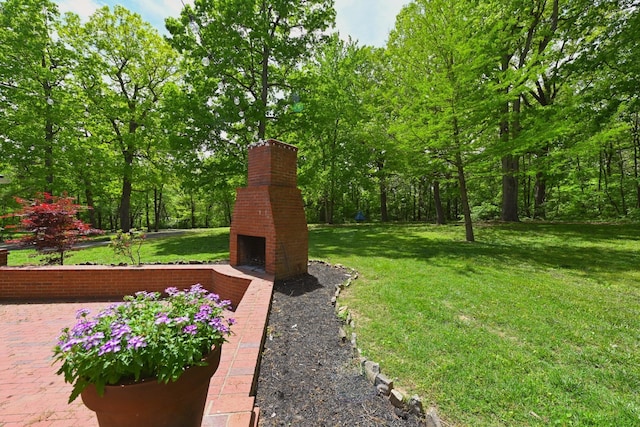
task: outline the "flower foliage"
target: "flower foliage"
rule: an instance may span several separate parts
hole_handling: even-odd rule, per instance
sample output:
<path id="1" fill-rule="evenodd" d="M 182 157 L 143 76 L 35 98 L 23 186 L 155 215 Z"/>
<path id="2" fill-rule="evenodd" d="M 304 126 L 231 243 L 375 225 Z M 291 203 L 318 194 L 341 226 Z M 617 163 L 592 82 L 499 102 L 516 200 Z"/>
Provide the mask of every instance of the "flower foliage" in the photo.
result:
<path id="1" fill-rule="evenodd" d="M 188 366 L 204 365 L 203 358 L 212 348 L 225 342 L 234 319 L 224 319 L 224 310 L 230 309 L 230 301 L 220 299 L 218 295 L 209 292 L 200 285 L 196 284 L 182 291 L 172 287 L 166 289 L 166 297 L 162 299 L 160 293 L 142 291 L 124 298 L 124 302 L 112 304 L 90 319 L 88 309 L 79 310 L 76 316 L 77 322 L 73 328 L 64 328 L 54 349 L 54 360 L 63 364 L 56 374 L 64 374 L 65 381 L 74 385 L 69 401 L 73 401 L 88 384 L 95 384 L 99 393 L 103 393 L 105 385 L 123 384 L 148 379 L 156 379 L 161 382 L 176 381 Z"/>
<path id="2" fill-rule="evenodd" d="M 11 215 L 21 217 L 20 228 L 30 234 L 14 241 L 25 246 L 34 247 L 38 252 L 47 254 L 52 253 L 57 254 L 56 259 L 59 264 L 63 264 L 64 254 L 80 239 L 91 234 L 103 234 L 101 230 L 93 229 L 76 217 L 77 213 L 88 208 L 74 203 L 74 198 L 66 195 L 60 196 L 53 196 L 48 193 L 39 193 L 34 200 L 16 199 L 22 206 L 21 210 Z"/>

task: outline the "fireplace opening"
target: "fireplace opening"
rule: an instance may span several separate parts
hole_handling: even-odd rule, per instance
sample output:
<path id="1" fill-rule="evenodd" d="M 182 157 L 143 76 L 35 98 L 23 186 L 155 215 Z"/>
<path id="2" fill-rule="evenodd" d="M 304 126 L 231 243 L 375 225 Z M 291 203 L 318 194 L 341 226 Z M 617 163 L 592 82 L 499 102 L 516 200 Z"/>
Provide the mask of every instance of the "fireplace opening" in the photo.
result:
<path id="1" fill-rule="evenodd" d="M 266 237 L 259 237 L 242 235 L 238 235 L 238 243 L 237 247 L 238 251 L 238 264 L 260 268 L 264 270 L 266 263 Z"/>

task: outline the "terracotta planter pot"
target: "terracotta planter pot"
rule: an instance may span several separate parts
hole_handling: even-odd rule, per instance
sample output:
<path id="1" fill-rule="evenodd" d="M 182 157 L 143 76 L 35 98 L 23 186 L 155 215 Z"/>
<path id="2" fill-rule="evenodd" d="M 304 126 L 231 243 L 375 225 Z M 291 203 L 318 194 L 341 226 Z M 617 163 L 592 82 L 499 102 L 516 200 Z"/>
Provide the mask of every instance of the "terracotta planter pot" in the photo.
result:
<path id="1" fill-rule="evenodd" d="M 90 385 L 82 391 L 81 396 L 84 403 L 88 408 L 96 412 L 98 422 L 101 427 L 138 427 L 143 426 L 166 427 L 197 427 L 201 426 L 210 380 L 217 369 L 220 361 L 221 346 L 216 346 L 206 358 L 207 366 L 195 366 L 187 368 L 183 374 L 175 382 L 161 383 L 153 380 L 123 385 L 105 386 L 104 396 L 99 396 L 95 385 Z"/>

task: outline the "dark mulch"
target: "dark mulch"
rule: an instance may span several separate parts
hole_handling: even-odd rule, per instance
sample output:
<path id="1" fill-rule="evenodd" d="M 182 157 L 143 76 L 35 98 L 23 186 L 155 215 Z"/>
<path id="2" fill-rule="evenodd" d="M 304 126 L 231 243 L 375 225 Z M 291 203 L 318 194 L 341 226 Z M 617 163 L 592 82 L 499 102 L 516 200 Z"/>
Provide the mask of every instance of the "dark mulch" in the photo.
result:
<path id="1" fill-rule="evenodd" d="M 260 407 L 260 426 L 424 426 L 420 419 L 396 409 L 385 398 L 377 395 L 376 388 L 361 375 L 359 365 L 354 358 L 351 344 L 340 339 L 338 331 L 341 324 L 337 318 L 331 300 L 335 292 L 335 286 L 345 282 L 349 275 L 348 270 L 313 261 L 309 266 L 309 274 L 295 280 L 276 282 L 266 340 L 258 382 L 256 405 Z"/>

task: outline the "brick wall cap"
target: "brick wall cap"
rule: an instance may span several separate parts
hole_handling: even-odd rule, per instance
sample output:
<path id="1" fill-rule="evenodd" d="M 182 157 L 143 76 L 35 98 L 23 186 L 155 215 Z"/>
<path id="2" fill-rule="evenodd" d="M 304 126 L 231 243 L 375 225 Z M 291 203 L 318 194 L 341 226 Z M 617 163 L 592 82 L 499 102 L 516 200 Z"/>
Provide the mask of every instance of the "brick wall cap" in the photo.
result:
<path id="1" fill-rule="evenodd" d="M 257 147 L 268 146 L 278 147 L 290 150 L 296 152 L 298 151 L 298 148 L 292 145 L 273 139 L 269 139 L 265 140 L 259 140 L 249 145 L 247 149 L 259 148 Z"/>

